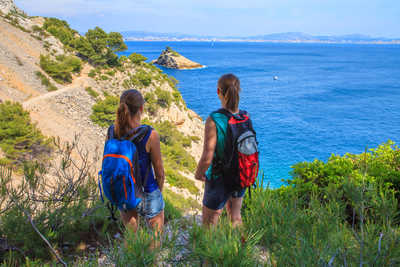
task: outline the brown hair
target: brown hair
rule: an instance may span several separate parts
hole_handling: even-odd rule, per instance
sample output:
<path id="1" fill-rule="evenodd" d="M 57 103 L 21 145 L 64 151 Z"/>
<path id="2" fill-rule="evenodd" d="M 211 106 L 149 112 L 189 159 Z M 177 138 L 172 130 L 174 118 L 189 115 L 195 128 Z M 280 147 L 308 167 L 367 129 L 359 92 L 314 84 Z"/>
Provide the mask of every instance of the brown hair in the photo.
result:
<path id="1" fill-rule="evenodd" d="M 240 81 L 235 75 L 231 74 L 226 74 L 222 76 L 221 76 L 218 81 L 218 87 L 220 91 L 224 97 L 226 102 L 226 108 L 227 108 L 232 111 L 236 111 L 238 108 L 240 98 L 239 95 L 240 89 L 241 91 L 240 85 Z"/>
<path id="2" fill-rule="evenodd" d="M 131 128 L 129 124 L 129 119 L 135 115 L 143 105 L 145 101 L 142 95 L 139 91 L 134 89 L 130 89 L 123 92 L 120 98 L 120 104 L 117 111 L 115 123 L 115 133 L 117 138 L 121 138 L 123 136 L 128 133 Z"/>

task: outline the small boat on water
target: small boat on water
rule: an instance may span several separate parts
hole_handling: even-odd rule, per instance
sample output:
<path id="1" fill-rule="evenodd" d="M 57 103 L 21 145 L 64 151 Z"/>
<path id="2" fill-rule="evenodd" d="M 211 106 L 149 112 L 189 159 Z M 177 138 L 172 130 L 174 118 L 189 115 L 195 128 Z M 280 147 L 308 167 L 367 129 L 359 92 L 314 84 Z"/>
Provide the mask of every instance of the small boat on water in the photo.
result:
<path id="1" fill-rule="evenodd" d="M 273 76 L 273 80 L 278 80 L 279 79 L 278 76 Z"/>

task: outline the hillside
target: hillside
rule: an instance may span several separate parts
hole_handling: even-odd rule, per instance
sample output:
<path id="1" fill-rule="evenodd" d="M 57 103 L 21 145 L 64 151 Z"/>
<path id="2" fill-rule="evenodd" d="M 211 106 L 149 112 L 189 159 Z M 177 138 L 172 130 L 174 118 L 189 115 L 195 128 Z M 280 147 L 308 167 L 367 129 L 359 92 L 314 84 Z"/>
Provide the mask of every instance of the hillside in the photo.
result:
<path id="1" fill-rule="evenodd" d="M 1 0 L 0 5 L 0 100 L 4 102 L 8 100 L 21 103 L 25 110 L 29 111 L 31 119 L 45 136 L 52 137 L 58 137 L 64 142 L 72 142 L 77 134 L 80 142 L 84 148 L 92 153 L 101 153 L 105 137 L 106 126 L 97 124 L 91 118 L 93 105 L 104 100 L 108 97 L 119 96 L 123 90 L 130 88 L 138 88 L 147 99 L 146 118 L 151 125 L 160 125 L 164 122 L 168 122 L 191 142 L 184 147 L 194 159 L 198 161 L 201 151 L 201 139 L 203 128 L 202 119 L 196 114 L 187 108 L 175 84 L 173 79 L 164 74 L 157 68 L 144 62 L 137 62 L 127 58 L 123 58 L 113 66 L 94 62 L 80 53 L 63 39 L 59 32 L 64 31 L 72 36 L 75 41 L 84 38 L 66 25 L 58 26 L 62 22 L 57 20 L 52 21 L 41 17 L 29 17 L 14 6 L 12 1 Z M 169 170 L 168 174 L 176 175 L 192 181 L 182 183 L 196 185 L 198 190 L 189 189 L 182 185 L 176 186 L 168 185 L 169 190 L 180 192 L 195 199 L 202 189 L 201 184 L 194 180 L 192 170 L 185 168 L 177 170 L 170 166 L 168 156 L 164 154 L 164 160 Z M 65 58 L 80 62 L 79 71 L 64 72 L 50 69 L 42 69 L 46 62 L 52 67 L 63 66 Z M 58 73 L 66 76 L 66 80 L 59 79 Z M 104 34 L 100 28 L 96 33 Z M 101 160 L 95 165 L 100 168 Z M 61 65 L 54 65 L 59 61 Z M 167 178 L 167 183 L 172 181 Z"/>

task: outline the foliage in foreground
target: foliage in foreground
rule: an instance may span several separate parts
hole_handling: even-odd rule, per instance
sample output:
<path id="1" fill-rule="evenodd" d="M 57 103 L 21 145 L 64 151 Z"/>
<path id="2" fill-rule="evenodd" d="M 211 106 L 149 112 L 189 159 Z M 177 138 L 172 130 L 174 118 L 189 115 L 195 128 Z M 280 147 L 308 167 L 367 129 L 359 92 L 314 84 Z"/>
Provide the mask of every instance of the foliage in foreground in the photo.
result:
<path id="1" fill-rule="evenodd" d="M 93 176 L 92 161 L 87 152 L 78 147 L 76 142 L 69 144 L 62 144 L 56 141 L 54 145 L 56 147 L 54 156 L 59 157 L 59 162 L 45 164 L 26 161 L 24 165 L 23 175 L 17 184 L 15 178 L 7 168 L 0 166 L 0 212 L 1 216 L 0 225 L 0 237 L 6 244 L 5 249 L 15 254 L 13 258 L 20 264 L 26 256 L 35 259 L 50 259 L 50 250 L 39 236 L 38 231 L 45 236 L 53 247 L 61 249 L 66 253 L 73 252 L 80 242 L 97 242 L 105 237 L 98 234 L 100 229 L 109 229 L 103 205 L 98 205 L 97 185 Z M 0 257 L 4 260 L 7 256 L 5 251 L 0 251 Z M 80 158 L 71 157 L 72 153 L 76 153 Z"/>
<path id="2" fill-rule="evenodd" d="M 121 266 L 146 266 L 160 262 L 173 265 L 198 266 L 204 263 L 213 266 L 400 266 L 400 233 L 398 217 L 399 208 L 398 201 L 392 189 L 383 187 L 376 181 L 367 181 L 365 170 L 373 166 L 384 166 L 391 157 L 384 157 L 398 150 L 392 146 L 380 156 L 369 161 L 361 161 L 362 178 L 360 183 L 352 179 L 345 180 L 342 185 L 346 198 L 342 198 L 342 192 L 335 190 L 329 191 L 329 184 L 322 189 L 327 197 L 321 198 L 318 194 L 304 195 L 304 192 L 295 186 L 288 186 L 274 190 L 260 187 L 253 189 L 251 199 L 246 195 L 243 210 L 243 226 L 234 230 L 224 216 L 218 226 L 207 229 L 199 226 L 195 219 L 182 218 L 177 210 L 170 213 L 170 208 L 166 208 L 167 224 L 163 234 L 156 238 L 143 224 L 136 234 L 125 232 L 126 247 L 121 240 L 112 240 L 109 248 L 102 252 L 102 258 Z M 71 261 L 77 266 L 98 266 L 98 259 L 95 253 L 90 261 Z M 347 203 L 352 203 L 351 209 L 355 215 L 356 221 L 347 221 L 348 207 Z M 151 250 L 152 240 L 161 241 L 161 247 Z M 172 207 L 178 200 L 168 197 L 168 206 Z M 31 261 L 39 261 L 44 258 L 36 258 L 29 254 Z M 70 233 L 79 236 L 82 232 L 70 230 Z M 18 228 L 22 237 L 26 228 Z M 26 238 L 34 240 L 32 235 L 25 234 Z M 14 225 L 24 224 L 22 220 L 14 223 Z M 7 253 L 2 260 L 8 262 Z"/>
<path id="3" fill-rule="evenodd" d="M 346 215 L 349 221 L 355 220 L 353 211 L 355 206 L 353 199 L 352 191 L 348 189 L 349 184 L 353 186 L 362 186 L 366 188 L 375 187 L 386 194 L 394 194 L 398 202 L 400 199 L 400 149 L 391 140 L 373 149 L 358 155 L 346 153 L 344 156 L 332 155 L 326 163 L 319 160 L 311 162 L 302 162 L 293 166 L 293 179 L 287 181 L 303 199 L 310 199 L 312 195 L 323 200 L 329 198 L 334 192 L 336 196 L 336 200 L 342 202 L 345 206 L 347 211 Z M 367 205 L 373 205 L 373 202 Z"/>

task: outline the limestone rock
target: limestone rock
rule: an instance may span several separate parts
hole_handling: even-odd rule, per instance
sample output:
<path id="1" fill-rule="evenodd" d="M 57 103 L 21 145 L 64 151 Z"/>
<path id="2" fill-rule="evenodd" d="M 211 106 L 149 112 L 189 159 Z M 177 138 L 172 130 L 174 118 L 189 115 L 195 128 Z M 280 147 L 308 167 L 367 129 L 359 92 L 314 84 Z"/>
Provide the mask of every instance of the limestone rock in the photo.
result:
<path id="1" fill-rule="evenodd" d="M 4 14 L 9 14 L 7 13 L 12 12 L 23 13 L 23 11 L 16 7 L 16 6 L 13 0 L 0 0 L 0 11 Z"/>
<path id="2" fill-rule="evenodd" d="M 159 59 L 153 61 L 153 64 L 154 63 L 167 68 L 180 69 L 189 69 L 200 68 L 204 67 L 204 66 L 198 63 L 192 61 L 181 55 L 169 47 L 166 48 L 166 49 L 162 51 L 161 55 L 157 58 Z"/>

